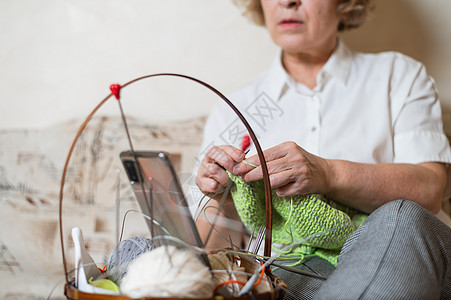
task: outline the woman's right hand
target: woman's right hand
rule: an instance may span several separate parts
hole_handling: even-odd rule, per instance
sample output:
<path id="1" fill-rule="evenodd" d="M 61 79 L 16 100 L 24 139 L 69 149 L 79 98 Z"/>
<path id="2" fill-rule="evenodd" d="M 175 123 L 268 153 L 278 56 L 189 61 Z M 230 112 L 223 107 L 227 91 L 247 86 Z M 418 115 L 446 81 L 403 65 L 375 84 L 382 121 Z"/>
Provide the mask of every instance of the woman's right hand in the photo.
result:
<path id="1" fill-rule="evenodd" d="M 229 145 L 225 145 L 221 146 L 214 146 L 208 150 L 198 170 L 196 178 L 196 183 L 201 191 L 205 194 L 208 193 L 217 193 L 226 187 L 230 179 L 227 174 L 226 171 L 232 172 L 235 165 L 243 160 L 245 155 L 241 150 Z"/>

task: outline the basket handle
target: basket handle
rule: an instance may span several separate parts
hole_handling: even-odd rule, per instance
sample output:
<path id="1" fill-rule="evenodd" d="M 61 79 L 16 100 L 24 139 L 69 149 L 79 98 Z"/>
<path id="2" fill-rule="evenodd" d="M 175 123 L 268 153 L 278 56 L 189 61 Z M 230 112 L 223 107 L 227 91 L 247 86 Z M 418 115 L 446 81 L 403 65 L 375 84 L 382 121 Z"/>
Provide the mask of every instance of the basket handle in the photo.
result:
<path id="1" fill-rule="evenodd" d="M 265 196 L 266 218 L 265 222 L 266 232 L 265 237 L 264 256 L 271 256 L 272 232 L 272 198 L 267 165 L 260 145 L 254 132 L 245 118 L 232 102 L 216 89 L 210 85 L 196 78 L 185 75 L 173 73 L 158 73 L 137 78 L 128 82 L 121 86 L 119 86 L 121 89 L 141 80 L 153 77 L 167 76 L 184 78 L 195 82 L 207 88 L 213 92 L 229 105 L 245 126 L 255 146 L 261 165 L 265 190 Z M 62 215 L 62 207 L 65 181 L 69 163 L 77 142 L 81 134 L 94 115 L 107 100 L 113 96 L 117 97 L 117 101 L 121 101 L 117 94 L 112 92 L 97 105 L 83 122 L 78 131 L 74 139 L 67 156 L 63 170 L 60 188 L 59 199 L 59 225 L 63 264 L 65 273 L 66 283 L 69 283 L 64 247 L 64 243 Z"/>

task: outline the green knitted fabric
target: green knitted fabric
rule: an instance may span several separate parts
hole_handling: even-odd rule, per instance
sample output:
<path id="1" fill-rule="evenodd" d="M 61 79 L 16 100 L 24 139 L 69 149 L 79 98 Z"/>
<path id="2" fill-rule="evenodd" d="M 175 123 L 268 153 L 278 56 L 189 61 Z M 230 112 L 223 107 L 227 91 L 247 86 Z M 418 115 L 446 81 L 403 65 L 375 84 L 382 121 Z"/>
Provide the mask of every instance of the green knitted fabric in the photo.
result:
<path id="1" fill-rule="evenodd" d="M 363 222 L 367 216 L 356 210 L 333 201 L 319 194 L 314 194 L 302 196 L 278 197 L 273 190 L 272 194 L 273 204 L 273 243 L 278 244 L 282 247 L 291 244 L 290 250 L 283 254 L 286 258 L 296 258 L 300 261 L 305 257 L 314 255 L 319 256 L 336 266 L 339 253 L 345 241 Z M 266 213 L 265 204 L 264 185 L 262 180 L 249 183 L 243 182 L 240 176 L 229 174 L 230 179 L 236 184 L 232 187 L 231 192 L 237 211 L 243 222 L 249 230 L 258 230 L 261 226 L 265 226 L 265 219 Z"/>

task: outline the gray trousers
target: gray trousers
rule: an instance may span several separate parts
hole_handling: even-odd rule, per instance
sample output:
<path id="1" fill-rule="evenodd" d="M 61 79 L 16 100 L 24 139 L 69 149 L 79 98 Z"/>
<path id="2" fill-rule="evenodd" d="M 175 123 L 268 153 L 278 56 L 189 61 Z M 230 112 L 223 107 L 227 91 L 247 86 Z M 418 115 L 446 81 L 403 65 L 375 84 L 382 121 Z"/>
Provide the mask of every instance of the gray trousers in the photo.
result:
<path id="1" fill-rule="evenodd" d="M 413 202 L 402 200 L 397 200 L 384 205 L 371 214 L 361 227 L 347 240 L 339 256 L 338 265 L 335 270 L 331 269 L 327 262 L 317 259 L 305 262 L 300 268 L 312 271 L 328 277 L 326 281 L 308 278 L 302 276 L 284 273 L 279 275 L 287 282 L 290 290 L 287 294 L 287 299 L 352 299 L 451 299 L 451 229 L 426 210 Z"/>

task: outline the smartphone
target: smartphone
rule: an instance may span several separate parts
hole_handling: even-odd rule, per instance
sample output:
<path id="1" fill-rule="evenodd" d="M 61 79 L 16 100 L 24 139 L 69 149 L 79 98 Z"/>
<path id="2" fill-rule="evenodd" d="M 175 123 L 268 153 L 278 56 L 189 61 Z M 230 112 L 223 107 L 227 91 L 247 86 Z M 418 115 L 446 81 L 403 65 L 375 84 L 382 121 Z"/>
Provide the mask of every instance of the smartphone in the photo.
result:
<path id="1" fill-rule="evenodd" d="M 120 158 L 125 169 L 129 180 L 139 205 L 143 213 L 152 218 L 154 222 L 146 219 L 149 229 L 153 234 L 160 235 L 170 235 L 180 239 L 190 245 L 203 248 L 203 244 L 192 217 L 185 197 L 176 173 L 168 153 L 159 151 L 136 151 L 133 154 L 130 150 L 120 153 Z"/>

